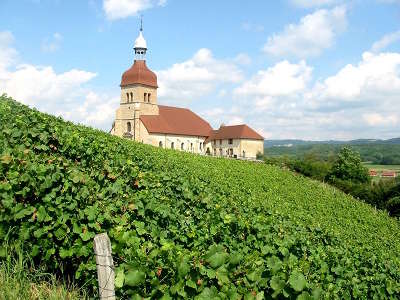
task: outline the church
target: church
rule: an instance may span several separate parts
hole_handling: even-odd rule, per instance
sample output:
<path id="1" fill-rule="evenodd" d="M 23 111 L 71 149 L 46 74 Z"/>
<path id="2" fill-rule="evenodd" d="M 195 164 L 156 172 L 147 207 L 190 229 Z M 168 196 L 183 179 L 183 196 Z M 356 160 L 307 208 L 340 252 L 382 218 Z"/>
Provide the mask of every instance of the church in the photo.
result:
<path id="1" fill-rule="evenodd" d="M 208 122 L 187 108 L 158 105 L 157 100 L 157 75 L 147 67 L 145 58 L 147 49 L 147 45 L 141 26 L 139 35 L 134 44 L 135 59 L 132 67 L 123 73 L 120 86 L 121 90 L 120 105 L 116 112 L 116 117 L 110 133 L 114 135 L 159 147 L 179 150 L 199 154 L 246 159 L 255 159 L 257 154 L 263 154 L 264 138 L 246 124 L 230 126 L 221 125 L 219 129 L 214 130 Z"/>

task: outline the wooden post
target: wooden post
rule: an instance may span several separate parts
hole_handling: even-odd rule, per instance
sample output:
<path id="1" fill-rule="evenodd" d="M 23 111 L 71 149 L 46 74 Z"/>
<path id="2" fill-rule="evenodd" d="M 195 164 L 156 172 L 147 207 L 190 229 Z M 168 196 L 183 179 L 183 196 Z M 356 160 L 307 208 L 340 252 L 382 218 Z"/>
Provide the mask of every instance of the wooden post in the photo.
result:
<path id="1" fill-rule="evenodd" d="M 113 262 L 111 248 L 111 243 L 109 237 L 105 232 L 101 234 L 97 234 L 94 239 L 94 250 L 96 257 L 97 272 L 98 276 L 99 296 L 100 300 L 115 300 L 115 294 L 114 285 L 115 275 Z"/>

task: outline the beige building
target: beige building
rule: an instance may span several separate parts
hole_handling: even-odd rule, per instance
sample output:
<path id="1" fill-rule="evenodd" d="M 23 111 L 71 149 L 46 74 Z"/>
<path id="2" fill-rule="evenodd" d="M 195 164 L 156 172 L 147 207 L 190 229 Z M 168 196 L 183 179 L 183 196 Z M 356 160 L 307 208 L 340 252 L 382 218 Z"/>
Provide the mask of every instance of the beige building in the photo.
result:
<path id="1" fill-rule="evenodd" d="M 256 158 L 258 153 L 263 153 L 264 138 L 246 125 L 222 126 L 217 130 L 213 130 L 209 123 L 189 109 L 159 105 L 157 101 L 157 75 L 147 67 L 145 59 L 147 47 L 141 28 L 134 45 L 135 59 L 132 67 L 123 73 L 121 83 L 121 93 L 120 106 L 116 112 L 116 117 L 111 130 L 111 134 L 159 147 L 175 149 L 200 154 L 206 154 L 216 156 L 242 158 Z"/>

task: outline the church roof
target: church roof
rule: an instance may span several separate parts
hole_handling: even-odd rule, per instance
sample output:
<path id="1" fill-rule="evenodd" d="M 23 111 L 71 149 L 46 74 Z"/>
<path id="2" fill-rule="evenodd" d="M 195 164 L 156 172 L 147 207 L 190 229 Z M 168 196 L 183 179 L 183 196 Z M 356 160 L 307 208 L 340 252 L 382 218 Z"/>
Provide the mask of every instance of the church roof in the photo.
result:
<path id="1" fill-rule="evenodd" d="M 226 126 L 222 126 L 217 130 L 213 130 L 212 132 L 206 141 L 207 142 L 214 140 L 231 139 L 247 139 L 260 140 L 264 140 L 264 138 L 255 131 L 248 126 L 244 124 L 240 125 Z"/>
<path id="2" fill-rule="evenodd" d="M 210 124 L 189 109 L 159 105 L 159 115 L 141 115 L 140 119 L 149 133 L 153 133 L 170 134 L 205 137 L 209 136 L 212 130 Z"/>
<path id="3" fill-rule="evenodd" d="M 156 74 L 149 69 L 146 65 L 146 62 L 143 60 L 135 60 L 133 66 L 122 74 L 121 87 L 133 84 L 141 84 L 157 88 L 157 78 Z"/>

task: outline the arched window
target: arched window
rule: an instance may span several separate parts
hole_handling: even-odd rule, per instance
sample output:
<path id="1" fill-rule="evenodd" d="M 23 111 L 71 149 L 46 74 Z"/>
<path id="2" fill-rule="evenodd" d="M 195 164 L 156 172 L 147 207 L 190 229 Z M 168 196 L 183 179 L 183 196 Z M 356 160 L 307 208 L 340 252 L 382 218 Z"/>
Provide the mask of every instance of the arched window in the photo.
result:
<path id="1" fill-rule="evenodd" d="M 171 142 L 171 149 L 174 149 L 174 142 Z"/>
<path id="2" fill-rule="evenodd" d="M 181 150 L 184 150 L 184 143 L 181 143 Z"/>
<path id="3" fill-rule="evenodd" d="M 133 99 L 133 93 L 131 91 L 130 96 L 130 100 L 132 103 Z"/>
<path id="4" fill-rule="evenodd" d="M 242 156 L 243 158 L 247 157 L 245 155 L 245 151 L 243 151 Z"/>
<path id="5" fill-rule="evenodd" d="M 200 141 L 199 148 L 200 152 L 202 149 L 202 143 Z"/>
<path id="6" fill-rule="evenodd" d="M 147 100 L 147 93 L 144 93 L 144 102 L 148 101 Z"/>
<path id="7" fill-rule="evenodd" d="M 163 145 L 162 141 L 161 140 L 159 143 L 159 147 L 161 147 L 162 149 Z"/>
<path id="8" fill-rule="evenodd" d="M 131 132 L 131 124 L 129 121 L 127 124 L 127 132 Z"/>
<path id="9" fill-rule="evenodd" d="M 151 94 L 149 92 L 148 94 L 148 102 L 150 103 L 151 98 Z"/>
<path id="10" fill-rule="evenodd" d="M 191 143 L 190 146 L 191 151 L 193 151 L 193 143 Z"/>
<path id="11" fill-rule="evenodd" d="M 127 102 L 129 102 L 129 93 L 126 93 Z"/>

